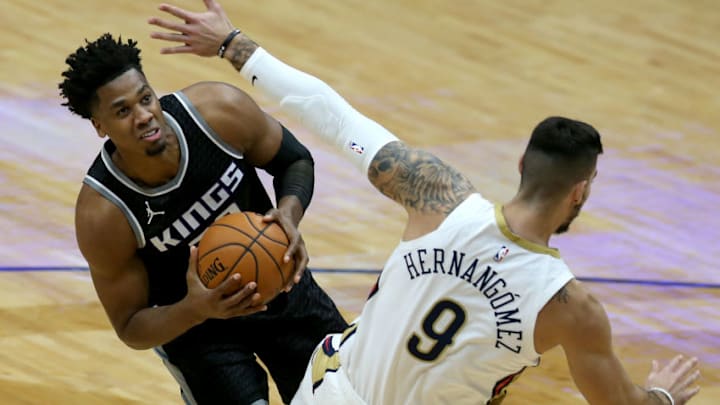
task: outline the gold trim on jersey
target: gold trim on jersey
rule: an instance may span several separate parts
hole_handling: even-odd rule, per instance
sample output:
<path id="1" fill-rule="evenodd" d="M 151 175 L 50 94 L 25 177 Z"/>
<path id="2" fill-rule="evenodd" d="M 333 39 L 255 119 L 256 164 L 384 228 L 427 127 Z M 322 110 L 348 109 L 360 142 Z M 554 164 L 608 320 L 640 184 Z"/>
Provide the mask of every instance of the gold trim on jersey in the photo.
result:
<path id="1" fill-rule="evenodd" d="M 327 337 L 322 346 L 318 348 L 312 362 L 312 370 L 313 392 L 321 384 L 327 372 L 334 372 L 338 370 L 340 366 L 340 359 L 339 354 L 336 350 L 331 353 L 326 353 L 324 346 L 325 344 L 332 345 L 331 341 L 332 337 Z"/>
<path id="2" fill-rule="evenodd" d="M 357 323 L 353 323 L 350 325 L 343 331 L 340 342 L 340 346 L 342 346 L 345 341 L 356 332 L 357 328 Z"/>
<path id="3" fill-rule="evenodd" d="M 334 372 L 338 370 L 340 366 L 340 359 L 339 352 L 334 348 L 333 341 L 334 336 L 331 335 L 326 337 L 321 345 L 316 350 L 312 360 L 312 373 L 313 391 L 321 384 L 326 373 L 330 372 Z M 344 331 L 341 337 L 340 345 L 345 342 L 347 338 L 354 334 L 357 328 L 357 324 L 353 323 Z"/>
<path id="4" fill-rule="evenodd" d="M 495 208 L 495 215 L 498 226 L 503 235 L 513 242 L 527 250 L 537 253 L 547 254 L 559 259 L 561 256 L 558 250 L 554 248 L 552 248 L 535 243 L 525 239 L 513 233 L 510 229 L 506 221 L 502 210 L 502 206 L 496 203 Z"/>

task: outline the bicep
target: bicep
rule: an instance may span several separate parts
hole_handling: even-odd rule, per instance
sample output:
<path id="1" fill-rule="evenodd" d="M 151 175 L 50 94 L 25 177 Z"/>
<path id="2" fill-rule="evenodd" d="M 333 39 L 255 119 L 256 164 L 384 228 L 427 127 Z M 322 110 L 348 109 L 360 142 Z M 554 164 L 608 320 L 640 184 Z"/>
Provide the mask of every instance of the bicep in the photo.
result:
<path id="1" fill-rule="evenodd" d="M 222 83 L 201 83 L 183 90 L 211 128 L 229 145 L 242 154 L 245 159 L 254 166 L 261 166 L 272 160 L 280 147 L 282 139 L 282 128 L 279 122 L 264 112 L 247 93 L 235 87 Z"/>
<path id="2" fill-rule="evenodd" d="M 425 214 L 448 214 L 470 194 L 475 189 L 466 177 L 434 155 L 421 149 L 411 148 L 402 142 L 390 142 L 380 149 L 373 159 L 369 169 L 368 176 L 372 184 L 381 192 L 403 206 L 409 211 L 413 211 Z"/>
<path id="3" fill-rule="evenodd" d="M 116 207 L 107 205 L 112 203 L 100 200 L 98 196 L 86 196 L 94 192 L 83 187 L 86 198 L 80 198 L 76 211 L 76 235 L 79 248 L 88 263 L 94 288 L 116 332 L 121 335 L 124 327 L 134 314 L 147 306 L 148 284 L 147 274 L 143 262 L 136 256 L 136 241 L 133 232 L 122 213 Z"/>
<path id="4" fill-rule="evenodd" d="M 122 335 L 124 328 L 135 313 L 147 307 L 148 281 L 144 266 L 136 257 L 118 265 L 110 265 L 98 263 L 89 263 L 93 285 L 106 313 L 118 335 Z"/>
<path id="5" fill-rule="evenodd" d="M 605 311 L 600 304 L 591 297 L 583 316 L 576 320 L 574 327 L 570 328 L 566 338 L 561 344 L 565 352 L 571 374 L 578 388 L 590 404 L 609 404 L 617 405 L 637 403 L 639 390 L 632 382 L 614 351 L 612 346 L 611 327 Z"/>
<path id="6" fill-rule="evenodd" d="M 245 149 L 246 148 L 245 158 L 251 163 L 256 166 L 263 166 L 272 161 L 282 146 L 283 132 L 281 124 L 271 116 L 265 113 L 255 106 L 258 110 L 253 112 L 259 114 L 254 116 L 255 123 L 248 133 Z"/>

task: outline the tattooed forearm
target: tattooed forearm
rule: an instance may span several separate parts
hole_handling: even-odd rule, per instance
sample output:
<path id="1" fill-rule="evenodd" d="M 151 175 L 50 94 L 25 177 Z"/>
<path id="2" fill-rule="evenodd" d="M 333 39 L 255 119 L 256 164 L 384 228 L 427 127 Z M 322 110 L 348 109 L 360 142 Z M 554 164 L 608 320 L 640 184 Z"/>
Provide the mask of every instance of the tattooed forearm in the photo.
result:
<path id="1" fill-rule="evenodd" d="M 569 301 L 569 294 L 566 286 L 563 286 L 555 295 L 554 297 L 556 301 L 563 303 L 568 303 Z"/>
<path id="2" fill-rule="evenodd" d="M 456 170 L 443 162 L 438 158 L 430 153 L 417 149 L 412 149 L 400 142 L 393 142 L 384 146 L 375 157 L 369 169 L 369 180 L 384 194 L 407 208 L 425 213 L 439 213 L 448 214 L 470 194 L 476 191 L 469 180 Z"/>
<path id="3" fill-rule="evenodd" d="M 225 58 L 228 59 L 236 70 L 240 71 L 249 58 L 258 47 L 257 43 L 256 43 L 248 37 L 242 33 L 233 40 L 225 53 Z"/>

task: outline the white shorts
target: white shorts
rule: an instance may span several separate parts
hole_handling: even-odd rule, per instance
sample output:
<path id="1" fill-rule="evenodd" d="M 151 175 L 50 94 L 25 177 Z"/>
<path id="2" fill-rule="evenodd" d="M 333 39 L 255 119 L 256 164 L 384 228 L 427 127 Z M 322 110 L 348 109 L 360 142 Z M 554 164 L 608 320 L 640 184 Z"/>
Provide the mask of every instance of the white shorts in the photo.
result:
<path id="1" fill-rule="evenodd" d="M 299 388 L 292 400 L 290 405 L 304 405 L 308 404 L 327 405 L 366 405 L 365 401 L 355 392 L 343 368 L 340 364 L 338 348 L 342 338 L 341 334 L 330 334 L 316 347 Z"/>

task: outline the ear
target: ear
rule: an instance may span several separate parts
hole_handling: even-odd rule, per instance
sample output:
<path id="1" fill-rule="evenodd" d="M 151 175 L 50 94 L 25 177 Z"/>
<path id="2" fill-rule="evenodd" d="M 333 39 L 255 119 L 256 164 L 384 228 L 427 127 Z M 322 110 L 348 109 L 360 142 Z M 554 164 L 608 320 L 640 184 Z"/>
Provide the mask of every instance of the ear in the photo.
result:
<path id="1" fill-rule="evenodd" d="M 107 133 L 102 129 L 101 125 L 98 121 L 93 118 L 90 118 L 90 120 L 97 133 L 98 137 L 103 138 L 107 136 Z"/>
<path id="2" fill-rule="evenodd" d="M 524 161 L 525 155 L 524 153 L 519 159 L 518 164 L 518 169 L 520 174 L 522 175 L 524 165 Z"/>
<path id="3" fill-rule="evenodd" d="M 588 180 L 584 180 L 575 184 L 571 192 L 571 202 L 575 205 L 580 204 L 583 200 L 585 196 L 585 192 L 588 186 L 589 182 Z"/>

